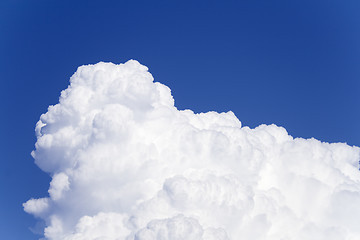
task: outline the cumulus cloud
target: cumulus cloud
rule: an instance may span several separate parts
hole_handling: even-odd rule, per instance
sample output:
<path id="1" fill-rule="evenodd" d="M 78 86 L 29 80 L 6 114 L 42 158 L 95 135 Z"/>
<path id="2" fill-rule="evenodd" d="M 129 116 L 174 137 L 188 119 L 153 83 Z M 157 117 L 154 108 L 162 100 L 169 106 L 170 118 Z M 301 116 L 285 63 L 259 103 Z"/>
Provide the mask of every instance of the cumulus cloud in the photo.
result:
<path id="1" fill-rule="evenodd" d="M 48 108 L 48 112 L 42 115 L 36 126 L 37 141 L 32 155 L 40 168 L 52 176 L 48 196 L 40 199 L 31 199 L 24 204 L 25 211 L 45 221 L 44 235 L 46 239 L 88 240 L 103 239 L 170 240 L 184 239 L 217 240 L 238 239 L 261 240 L 346 239 L 351 240 L 360 239 L 360 204 L 359 148 L 340 143 L 326 143 L 313 139 L 292 138 L 284 128 L 273 125 L 262 125 L 254 129 L 244 127 L 232 112 L 222 113 L 212 112 L 196 114 L 190 110 L 178 110 L 174 105 L 174 100 L 168 87 L 153 80 L 148 68 L 131 59 L 124 64 L 100 63 L 93 65 L 81 66 L 71 78 L 69 87 L 61 93 L 59 103 Z"/>

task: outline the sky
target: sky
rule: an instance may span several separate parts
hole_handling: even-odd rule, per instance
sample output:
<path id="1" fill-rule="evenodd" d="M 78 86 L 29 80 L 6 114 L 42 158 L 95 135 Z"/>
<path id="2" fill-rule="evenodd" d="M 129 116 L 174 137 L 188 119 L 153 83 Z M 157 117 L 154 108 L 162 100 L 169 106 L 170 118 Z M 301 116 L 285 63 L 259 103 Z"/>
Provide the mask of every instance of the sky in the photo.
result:
<path id="1" fill-rule="evenodd" d="M 32 197 L 37 198 L 46 196 L 51 178 L 36 166 L 30 154 L 36 141 L 34 128 L 41 114 L 47 112 L 48 106 L 58 103 L 59 93 L 69 85 L 69 79 L 78 66 L 103 62 L 123 63 L 131 59 L 135 59 L 148 67 L 155 80 L 170 87 L 178 109 L 191 109 L 197 113 L 210 111 L 223 112 L 232 111 L 244 125 L 253 128 L 261 124 L 274 124 L 284 127 L 293 137 L 314 138 L 328 142 L 345 142 L 351 145 L 360 146 L 359 125 L 360 49 L 360 3 L 356 1 L 220 1 L 75 1 L 5 1 L 0 2 L 0 78 L 2 86 L 1 102 L 2 116 L 0 121 L 1 137 L 2 166 L 0 170 L 0 231 L 6 239 L 39 239 L 30 230 L 36 223 L 34 217 L 24 212 L 22 204 Z"/>

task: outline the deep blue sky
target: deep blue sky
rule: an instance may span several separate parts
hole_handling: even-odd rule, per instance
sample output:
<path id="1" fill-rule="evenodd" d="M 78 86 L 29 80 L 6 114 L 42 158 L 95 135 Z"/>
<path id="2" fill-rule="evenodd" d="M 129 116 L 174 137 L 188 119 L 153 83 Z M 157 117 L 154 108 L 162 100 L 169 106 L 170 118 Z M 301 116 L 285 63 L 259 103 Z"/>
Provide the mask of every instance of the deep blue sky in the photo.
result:
<path id="1" fill-rule="evenodd" d="M 121 63 L 133 58 L 148 66 L 156 80 L 169 86 L 172 90 L 176 106 L 180 109 L 190 108 L 196 112 L 232 110 L 245 125 L 254 127 L 262 123 L 284 126 L 295 137 L 311 137 L 330 142 L 346 142 L 351 145 L 360 146 L 360 91 L 360 1 L 356 0 L 296 0 L 260 1 L 254 0 L 240 1 L 109 1 L 1 0 L 0 5 L 0 44 L 1 116 L 0 121 L 1 145 L 0 191 L 0 239 L 39 239 L 28 229 L 36 224 L 33 217 L 23 212 L 21 204 L 30 198 L 46 196 L 50 178 L 36 167 L 30 154 L 35 142 L 34 127 L 40 115 L 46 111 L 48 105 L 57 103 L 60 91 L 66 88 L 70 77 L 79 65 L 107 61 Z"/>

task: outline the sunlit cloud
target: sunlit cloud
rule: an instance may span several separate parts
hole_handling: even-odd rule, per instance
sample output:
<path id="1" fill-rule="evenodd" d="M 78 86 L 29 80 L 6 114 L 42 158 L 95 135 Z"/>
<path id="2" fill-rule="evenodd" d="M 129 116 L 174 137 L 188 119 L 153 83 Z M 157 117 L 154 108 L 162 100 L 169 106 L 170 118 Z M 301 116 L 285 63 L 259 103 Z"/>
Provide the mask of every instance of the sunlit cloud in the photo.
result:
<path id="1" fill-rule="evenodd" d="M 38 199 L 32 199 L 23 204 L 25 211 L 45 221 L 44 235 L 48 239 L 86 240 L 105 239 L 169 240 L 184 239 L 223 240 L 227 239 L 268 240 L 291 239 L 297 240 L 310 239 L 360 239 L 360 204 L 359 148 L 340 143 L 326 143 L 313 139 L 292 138 L 284 128 L 273 125 L 262 125 L 254 129 L 243 127 L 233 112 L 220 113 L 214 112 L 196 114 L 190 110 L 178 110 L 174 105 L 174 100 L 168 87 L 153 80 L 147 68 L 133 59 L 124 64 L 100 63 L 93 65 L 81 66 L 71 78 L 69 87 L 62 92 L 58 104 L 49 107 L 48 112 L 42 115 L 36 126 L 36 148 L 32 153 L 37 166 L 52 176 L 48 196 Z"/>

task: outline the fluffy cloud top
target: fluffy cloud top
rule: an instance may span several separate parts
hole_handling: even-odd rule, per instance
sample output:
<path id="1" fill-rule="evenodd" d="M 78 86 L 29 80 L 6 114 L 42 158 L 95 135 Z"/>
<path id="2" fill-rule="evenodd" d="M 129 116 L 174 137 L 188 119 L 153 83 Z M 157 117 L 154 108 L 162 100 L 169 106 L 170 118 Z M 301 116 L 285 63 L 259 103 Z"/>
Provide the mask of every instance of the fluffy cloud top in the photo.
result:
<path id="1" fill-rule="evenodd" d="M 244 127 L 232 112 L 222 113 L 211 112 L 195 114 L 190 110 L 181 111 L 176 108 L 169 87 L 154 81 L 147 68 L 131 59 L 124 64 L 101 63 L 79 67 L 77 71 L 71 78 L 69 87 L 63 91 L 58 104 L 49 107 L 48 112 L 42 115 L 36 126 L 36 149 L 31 153 L 37 165 L 52 176 L 48 197 L 30 200 L 23 204 L 25 211 L 45 221 L 44 235 L 46 239 L 87 240 L 113 240 L 118 239 L 157 240 L 225 240 L 232 239 L 261 240 L 345 239 L 350 240 L 360 239 L 360 197 L 359 148 L 340 143 L 324 143 L 314 139 L 291 138 L 285 129 L 274 125 L 262 125 L 254 129 Z"/>

